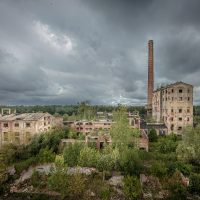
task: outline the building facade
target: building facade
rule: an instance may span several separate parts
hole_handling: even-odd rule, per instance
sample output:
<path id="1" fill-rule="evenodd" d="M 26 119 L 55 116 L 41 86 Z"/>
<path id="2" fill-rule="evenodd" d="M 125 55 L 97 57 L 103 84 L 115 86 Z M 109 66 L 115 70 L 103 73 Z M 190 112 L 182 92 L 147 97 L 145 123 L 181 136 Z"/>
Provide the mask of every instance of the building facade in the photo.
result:
<path id="1" fill-rule="evenodd" d="M 80 133 L 84 133 L 84 135 L 87 135 L 91 133 L 96 132 L 103 131 L 108 133 L 111 128 L 111 127 L 115 122 L 112 120 L 105 117 L 107 119 L 103 119 L 103 117 L 101 117 L 101 119 L 97 120 L 89 120 L 71 121 L 65 121 L 63 122 L 64 124 L 65 125 Z M 140 117 L 138 112 L 129 113 L 131 112 L 127 113 L 127 117 L 129 124 L 131 128 L 135 128 L 140 129 Z M 109 113 L 109 116 L 111 116 L 111 113 Z M 106 115 L 107 117 L 107 114 Z"/>
<path id="2" fill-rule="evenodd" d="M 52 127 L 56 125 L 56 122 L 53 116 L 47 113 L 25 113 L 23 114 L 15 114 L 0 116 L 0 147 L 5 144 L 13 143 L 18 145 L 23 144 L 28 144 L 33 136 L 36 134 L 50 130 Z"/>
<path id="3" fill-rule="evenodd" d="M 189 126 L 193 126 L 193 86 L 189 84 L 182 82 L 176 82 L 176 83 L 165 86 L 158 89 L 153 92 L 152 107 L 152 116 L 155 121 L 159 123 L 160 122 L 164 122 L 167 127 L 168 131 L 168 134 L 172 132 L 180 135 L 184 127 Z"/>

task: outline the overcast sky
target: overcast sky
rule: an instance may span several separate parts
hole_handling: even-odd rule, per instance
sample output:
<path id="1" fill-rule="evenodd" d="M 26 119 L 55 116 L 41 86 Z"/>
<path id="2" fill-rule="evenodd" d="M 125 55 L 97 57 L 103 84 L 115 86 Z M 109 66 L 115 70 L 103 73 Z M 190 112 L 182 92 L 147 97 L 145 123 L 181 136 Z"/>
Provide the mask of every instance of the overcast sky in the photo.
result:
<path id="1" fill-rule="evenodd" d="M 168 0 L 164 1 L 158 0 L 0 0 L 0 104 L 28 104 L 69 104 L 87 100 L 94 104 L 105 104 L 126 103 L 134 105 L 140 105 L 146 103 L 147 79 L 147 44 L 149 39 L 154 39 L 155 65 L 155 88 L 162 83 L 169 83 L 177 81 L 182 81 L 195 85 L 194 102 L 200 104 L 200 0 Z"/>

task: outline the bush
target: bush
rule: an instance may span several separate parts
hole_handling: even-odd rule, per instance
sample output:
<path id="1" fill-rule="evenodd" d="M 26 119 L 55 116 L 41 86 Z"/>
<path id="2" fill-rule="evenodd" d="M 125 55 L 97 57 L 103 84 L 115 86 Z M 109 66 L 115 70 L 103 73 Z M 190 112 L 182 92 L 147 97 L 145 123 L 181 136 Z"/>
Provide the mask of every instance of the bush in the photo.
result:
<path id="1" fill-rule="evenodd" d="M 132 149 L 126 149 L 121 153 L 119 161 L 121 170 L 127 175 L 139 175 L 142 169 L 142 165 L 138 155 L 138 152 L 136 150 Z"/>
<path id="2" fill-rule="evenodd" d="M 59 192 L 62 196 L 63 199 L 68 193 L 68 190 L 69 180 L 68 176 L 67 171 L 68 170 L 66 165 L 64 164 L 64 160 L 60 157 L 57 156 L 56 159 L 55 164 L 55 168 L 52 168 L 52 170 L 49 176 L 48 180 L 48 184 L 49 188 L 54 190 L 55 191 Z"/>
<path id="3" fill-rule="evenodd" d="M 192 174 L 190 177 L 189 190 L 190 192 L 196 194 L 200 195 L 200 175 L 198 174 Z"/>
<path id="4" fill-rule="evenodd" d="M 169 191 L 170 192 L 168 198 L 166 199 L 173 200 L 180 200 L 178 199 L 182 200 L 186 200 L 187 198 L 187 193 L 186 189 L 182 184 L 178 183 L 175 183 L 171 185 L 170 184 Z"/>
<path id="5" fill-rule="evenodd" d="M 38 187 L 40 186 L 41 182 L 41 177 L 39 172 L 35 170 L 34 170 L 30 180 L 32 186 L 37 188 Z"/>
<path id="6" fill-rule="evenodd" d="M 160 178 L 166 175 L 167 173 L 167 169 L 165 165 L 166 164 L 164 164 L 160 162 L 155 162 L 151 167 L 151 173 L 156 176 Z"/>
<path id="7" fill-rule="evenodd" d="M 179 162 L 173 162 L 168 165 L 168 174 L 173 174 L 176 170 L 180 171 L 183 175 L 188 176 L 189 176 L 192 170 L 192 167 L 190 165 L 186 164 L 183 163 L 178 161 Z"/>
<path id="8" fill-rule="evenodd" d="M 16 173 L 19 174 L 24 170 L 26 170 L 30 167 L 28 166 L 32 166 L 38 163 L 38 159 L 36 157 L 32 157 L 28 159 L 27 160 L 21 161 L 15 164 L 14 163 L 15 170 L 16 168 Z"/>
<path id="9" fill-rule="evenodd" d="M 53 162 L 55 159 L 55 153 L 51 152 L 53 151 L 46 148 L 45 149 L 41 149 L 38 155 L 37 156 L 39 162 L 42 163 L 46 163 Z"/>
<path id="10" fill-rule="evenodd" d="M 99 194 L 101 200 L 110 200 L 111 192 L 109 187 L 105 186 L 104 185 L 101 189 L 100 193 Z"/>
<path id="11" fill-rule="evenodd" d="M 71 144 L 65 147 L 63 154 L 64 159 L 65 163 L 67 163 L 69 167 L 76 166 L 78 164 L 78 160 L 80 155 L 81 150 L 83 149 L 84 145 L 80 143 L 73 143 L 75 144 Z"/>
<path id="12" fill-rule="evenodd" d="M 138 178 L 134 176 L 128 176 L 124 178 L 124 188 L 123 190 L 126 198 L 129 199 L 134 200 L 134 199 L 136 200 L 140 198 L 141 194 L 142 191 L 140 182 Z"/>
<path id="13" fill-rule="evenodd" d="M 166 137 L 167 138 L 161 138 L 159 141 L 159 152 L 164 153 L 169 153 L 174 152 L 176 151 L 177 143 L 176 141 L 172 140 L 171 139 Z"/>
<path id="14" fill-rule="evenodd" d="M 78 164 L 83 167 L 96 167 L 97 165 L 97 164 L 99 157 L 99 152 L 95 149 L 90 148 L 88 147 L 84 147 L 80 152 L 79 161 L 78 159 Z"/>
<path id="15" fill-rule="evenodd" d="M 69 177 L 69 181 L 68 190 L 67 188 L 69 196 L 73 197 L 75 199 L 83 199 L 86 193 L 85 194 L 86 184 L 86 180 L 83 174 L 77 173 L 74 174 L 70 176 Z"/>
<path id="16" fill-rule="evenodd" d="M 158 138 L 157 133 L 155 129 L 151 129 L 148 134 L 149 140 L 151 142 L 157 142 Z"/>

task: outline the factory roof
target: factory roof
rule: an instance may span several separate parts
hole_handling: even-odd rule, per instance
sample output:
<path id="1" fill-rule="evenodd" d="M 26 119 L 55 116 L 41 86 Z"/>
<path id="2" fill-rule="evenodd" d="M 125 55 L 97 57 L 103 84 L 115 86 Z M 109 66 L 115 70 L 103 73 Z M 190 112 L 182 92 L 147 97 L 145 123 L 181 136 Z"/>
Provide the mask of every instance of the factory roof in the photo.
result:
<path id="1" fill-rule="evenodd" d="M 51 115 L 48 113 L 25 113 L 21 114 L 13 114 L 0 116 L 0 120 L 3 121 L 12 121 L 19 120 L 32 121 L 36 121 L 43 117 L 47 116 L 45 115 Z"/>
<path id="2" fill-rule="evenodd" d="M 183 84 L 186 85 L 193 87 L 193 85 L 180 81 L 177 82 L 163 86 L 162 86 L 155 90 L 153 91 L 155 92 L 166 89 L 170 87 Z"/>

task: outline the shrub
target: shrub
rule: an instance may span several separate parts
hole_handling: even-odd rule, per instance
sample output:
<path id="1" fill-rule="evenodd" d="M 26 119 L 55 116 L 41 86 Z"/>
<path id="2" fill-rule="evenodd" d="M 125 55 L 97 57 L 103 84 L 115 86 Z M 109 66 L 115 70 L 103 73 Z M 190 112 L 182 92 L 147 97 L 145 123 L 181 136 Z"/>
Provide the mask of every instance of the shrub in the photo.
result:
<path id="1" fill-rule="evenodd" d="M 126 149 L 121 153 L 119 161 L 121 170 L 127 175 L 139 175 L 139 173 L 140 173 L 142 169 L 142 165 L 138 155 L 138 152 L 136 150 L 132 149 Z"/>
<path id="2" fill-rule="evenodd" d="M 85 195 L 86 184 L 86 180 L 83 174 L 77 173 L 74 174 L 70 176 L 69 177 L 69 181 L 68 190 L 67 188 L 69 196 L 73 197 L 75 199 L 83 199 Z"/>
<path id="3" fill-rule="evenodd" d="M 62 196 L 63 199 L 68 193 L 68 190 L 69 180 L 68 176 L 67 171 L 68 170 L 66 165 L 64 164 L 64 160 L 60 157 L 56 156 L 55 166 L 52 170 L 48 179 L 48 184 L 49 188 L 54 190 L 55 191 L 59 192 Z"/>
<path id="4" fill-rule="evenodd" d="M 161 138 L 159 141 L 159 151 L 162 153 L 169 153 L 174 152 L 176 151 L 177 143 L 176 141 L 172 140 L 169 138 Z"/>
<path id="5" fill-rule="evenodd" d="M 183 162 L 176 161 L 178 162 L 173 162 L 168 165 L 168 172 L 169 174 L 173 174 L 176 170 L 181 171 L 179 172 L 184 173 L 182 174 L 186 176 L 190 175 L 191 171 L 192 171 L 192 167 L 190 165 L 182 163 Z"/>
<path id="6" fill-rule="evenodd" d="M 155 162 L 151 167 L 151 173 L 156 176 L 158 177 L 162 177 L 166 175 L 167 173 L 167 169 L 165 165 L 166 164 L 164 164 L 160 162 Z"/>
<path id="7" fill-rule="evenodd" d="M 33 187 L 39 187 L 41 180 L 40 179 L 40 175 L 38 171 L 34 170 L 30 180 L 31 181 L 31 185 L 33 185 Z"/>
<path id="8" fill-rule="evenodd" d="M 172 200 L 178 200 L 178 199 L 182 200 L 186 200 L 187 198 L 187 193 L 186 189 L 182 184 L 178 183 L 173 183 L 175 184 L 170 185 L 169 190 L 169 195 L 167 199 Z"/>
<path id="9" fill-rule="evenodd" d="M 189 190 L 190 192 L 196 194 L 200 195 L 200 175 L 198 174 L 192 174 L 190 177 Z"/>
<path id="10" fill-rule="evenodd" d="M 101 189 L 100 194 L 99 192 L 100 199 L 105 200 L 110 200 L 111 192 L 109 187 L 105 186 L 104 185 Z"/>
<path id="11" fill-rule="evenodd" d="M 134 176 L 126 176 L 124 179 L 124 188 L 123 190 L 126 198 L 129 199 L 133 200 L 135 199 L 139 199 L 141 195 L 142 190 L 141 187 L 140 182 L 138 178 Z"/>
<path id="12" fill-rule="evenodd" d="M 41 149 L 38 155 L 37 156 L 38 160 L 40 163 L 44 163 L 53 162 L 55 159 L 55 153 L 51 152 L 53 151 L 46 148 L 45 149 Z"/>
<path id="13" fill-rule="evenodd" d="M 22 161 L 21 161 L 15 164 L 14 163 L 15 170 L 16 168 L 16 173 L 19 174 L 24 170 L 26 170 L 30 167 L 28 166 L 32 166 L 38 163 L 38 161 L 36 157 L 32 157 L 26 160 Z"/>
<path id="14" fill-rule="evenodd" d="M 65 163 L 67 163 L 69 167 L 76 166 L 78 164 L 78 160 L 80 155 L 81 149 L 83 149 L 84 145 L 80 143 L 73 143 L 75 144 L 71 144 L 65 147 L 63 154 L 64 159 Z"/>
<path id="15" fill-rule="evenodd" d="M 151 129 L 148 134 L 149 140 L 151 142 L 157 142 L 158 138 L 157 133 L 155 129 Z"/>
<path id="16" fill-rule="evenodd" d="M 97 164 L 99 157 L 99 152 L 95 149 L 93 149 L 89 147 L 84 147 L 80 152 L 79 161 L 78 159 L 78 164 L 83 167 L 96 167 L 97 165 Z"/>

